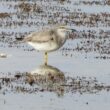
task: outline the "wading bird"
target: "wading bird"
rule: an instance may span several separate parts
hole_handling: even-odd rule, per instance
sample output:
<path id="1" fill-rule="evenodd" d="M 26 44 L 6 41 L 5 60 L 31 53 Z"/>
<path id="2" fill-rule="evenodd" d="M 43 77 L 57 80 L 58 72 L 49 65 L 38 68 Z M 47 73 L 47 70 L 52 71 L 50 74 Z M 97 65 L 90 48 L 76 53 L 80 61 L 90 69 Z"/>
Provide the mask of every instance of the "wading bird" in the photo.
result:
<path id="1" fill-rule="evenodd" d="M 48 57 L 48 52 L 54 51 L 58 49 L 62 46 L 63 46 L 63 45 L 68 37 L 68 32 L 72 32 L 76 31 L 76 30 L 69 28 L 65 26 L 61 26 L 57 27 L 47 30 L 36 32 L 34 32 L 30 34 L 26 37 L 24 39 L 25 43 L 26 42 L 35 48 L 37 50 L 46 52 L 45 53 L 45 65 L 47 65 Z"/>

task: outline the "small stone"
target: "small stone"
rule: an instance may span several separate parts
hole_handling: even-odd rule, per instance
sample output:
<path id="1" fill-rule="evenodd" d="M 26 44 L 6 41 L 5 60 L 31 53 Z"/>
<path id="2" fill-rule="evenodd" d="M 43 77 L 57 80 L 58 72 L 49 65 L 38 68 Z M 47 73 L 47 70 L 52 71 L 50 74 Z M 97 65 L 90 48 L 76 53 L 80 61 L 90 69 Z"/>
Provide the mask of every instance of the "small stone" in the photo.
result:
<path id="1" fill-rule="evenodd" d="M 6 58 L 7 56 L 8 55 L 4 53 L 0 53 L 0 58 Z"/>

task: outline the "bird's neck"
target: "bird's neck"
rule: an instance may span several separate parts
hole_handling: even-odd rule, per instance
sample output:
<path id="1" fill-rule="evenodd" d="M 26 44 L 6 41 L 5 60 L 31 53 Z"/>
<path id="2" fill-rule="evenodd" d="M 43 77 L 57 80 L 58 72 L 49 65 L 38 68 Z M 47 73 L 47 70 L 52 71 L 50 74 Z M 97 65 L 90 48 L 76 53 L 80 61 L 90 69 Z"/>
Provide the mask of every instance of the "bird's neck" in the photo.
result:
<path id="1" fill-rule="evenodd" d="M 59 31 L 58 29 L 57 34 L 59 37 L 58 38 L 60 42 L 59 41 L 59 45 L 63 45 L 65 42 L 67 38 L 67 33 L 60 30 Z"/>

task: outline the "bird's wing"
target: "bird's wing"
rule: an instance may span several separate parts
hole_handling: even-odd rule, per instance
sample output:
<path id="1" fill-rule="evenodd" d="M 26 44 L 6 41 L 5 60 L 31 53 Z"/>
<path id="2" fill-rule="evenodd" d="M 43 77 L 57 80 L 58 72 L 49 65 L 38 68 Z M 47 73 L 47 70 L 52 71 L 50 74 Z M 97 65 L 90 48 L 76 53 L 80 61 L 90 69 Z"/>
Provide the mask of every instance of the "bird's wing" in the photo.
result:
<path id="1" fill-rule="evenodd" d="M 29 42 L 47 42 L 52 39 L 52 36 L 54 32 L 53 30 L 47 30 L 49 31 L 45 31 L 35 32 L 31 33 L 31 34 L 24 38 L 24 41 Z"/>

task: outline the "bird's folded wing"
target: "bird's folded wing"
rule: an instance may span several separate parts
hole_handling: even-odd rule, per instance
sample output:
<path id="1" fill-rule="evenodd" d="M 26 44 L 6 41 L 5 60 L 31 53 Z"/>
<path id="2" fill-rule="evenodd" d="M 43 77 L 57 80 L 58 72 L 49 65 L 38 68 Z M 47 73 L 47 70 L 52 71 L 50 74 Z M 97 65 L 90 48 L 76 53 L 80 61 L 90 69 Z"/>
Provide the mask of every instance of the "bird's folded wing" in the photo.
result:
<path id="1" fill-rule="evenodd" d="M 43 42 L 47 42 L 52 39 L 52 34 L 54 33 L 53 30 L 49 30 L 49 31 L 35 32 L 31 33 L 31 34 L 24 38 L 24 41 L 29 42 L 38 42 L 42 43 Z"/>

